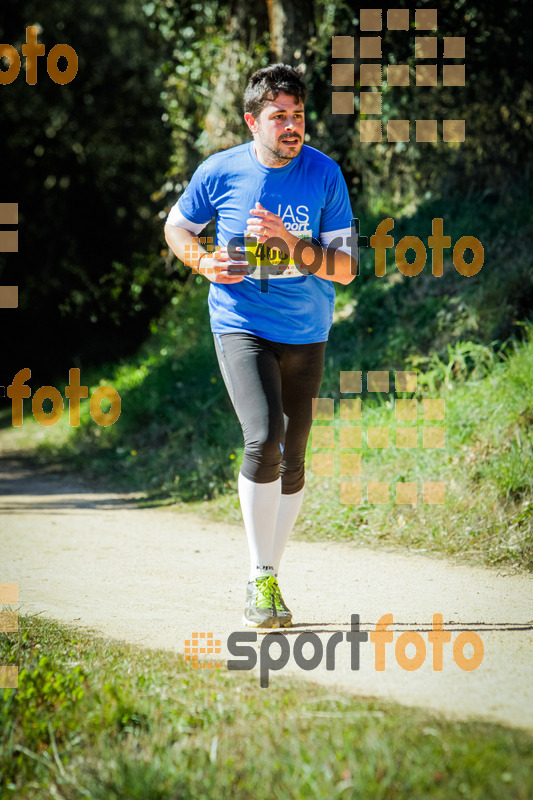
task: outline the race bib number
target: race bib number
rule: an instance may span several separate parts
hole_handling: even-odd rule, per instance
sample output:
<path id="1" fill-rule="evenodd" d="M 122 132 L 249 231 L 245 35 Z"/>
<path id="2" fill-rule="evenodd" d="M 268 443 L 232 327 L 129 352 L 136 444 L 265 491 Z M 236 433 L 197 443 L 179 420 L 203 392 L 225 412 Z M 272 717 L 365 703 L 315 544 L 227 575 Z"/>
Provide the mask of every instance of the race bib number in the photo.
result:
<path id="1" fill-rule="evenodd" d="M 276 279 L 299 277 L 306 276 L 310 274 L 306 268 L 299 265 L 287 254 L 278 249 L 268 247 L 264 244 L 259 242 L 253 237 L 245 237 L 246 259 L 250 268 L 249 273 L 250 277 L 260 280 L 265 278 Z M 299 238 L 311 241 L 312 237 L 312 230 L 299 231 Z"/>

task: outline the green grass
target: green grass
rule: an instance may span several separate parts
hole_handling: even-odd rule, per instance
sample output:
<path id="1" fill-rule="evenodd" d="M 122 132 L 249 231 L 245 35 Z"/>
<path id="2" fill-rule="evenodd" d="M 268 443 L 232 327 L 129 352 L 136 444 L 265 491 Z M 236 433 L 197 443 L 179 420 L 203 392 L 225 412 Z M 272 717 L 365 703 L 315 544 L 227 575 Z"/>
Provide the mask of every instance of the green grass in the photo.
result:
<path id="1" fill-rule="evenodd" d="M 492 724 L 473 722 L 450 723 L 439 716 L 393 704 L 347 697 L 281 677 L 266 691 L 249 674 L 215 670 L 194 671 L 180 656 L 161 651 L 152 651 L 107 640 L 41 618 L 21 616 L 18 634 L 4 634 L 0 639 L 0 663 L 19 666 L 19 688 L 0 691 L 0 798 L 43 800 L 52 797 L 73 798 L 161 800 L 180 798 L 346 798 L 514 798 L 526 800 L 533 794 L 533 741 L 527 733 Z"/>

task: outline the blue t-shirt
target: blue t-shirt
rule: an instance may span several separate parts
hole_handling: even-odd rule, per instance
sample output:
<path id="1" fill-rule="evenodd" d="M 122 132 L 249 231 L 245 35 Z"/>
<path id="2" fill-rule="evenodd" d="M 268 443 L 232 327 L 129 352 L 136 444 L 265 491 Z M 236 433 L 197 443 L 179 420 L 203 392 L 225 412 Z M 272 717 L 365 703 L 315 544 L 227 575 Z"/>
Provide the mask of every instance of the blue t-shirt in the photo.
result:
<path id="1" fill-rule="evenodd" d="M 258 201 L 271 212 L 281 216 L 286 227 L 292 234 L 308 239 L 314 238 L 326 247 L 337 236 L 348 237 L 351 229 L 352 214 L 347 187 L 339 167 L 332 159 L 314 148 L 304 145 L 299 155 L 283 168 L 264 167 L 256 157 L 253 141 L 211 156 L 198 167 L 186 189 L 169 213 L 168 222 L 188 229 L 197 234 L 215 217 L 216 221 L 216 243 L 221 246 L 230 243 L 244 245 L 244 233 L 251 210 Z M 239 331 L 247 331 L 270 340 L 292 344 L 304 344 L 327 340 L 332 321 L 336 289 L 331 281 L 310 274 L 268 280 L 268 291 L 261 290 L 262 282 L 246 275 L 242 281 L 234 284 L 210 283 L 209 306 L 212 332 L 218 334 Z"/>

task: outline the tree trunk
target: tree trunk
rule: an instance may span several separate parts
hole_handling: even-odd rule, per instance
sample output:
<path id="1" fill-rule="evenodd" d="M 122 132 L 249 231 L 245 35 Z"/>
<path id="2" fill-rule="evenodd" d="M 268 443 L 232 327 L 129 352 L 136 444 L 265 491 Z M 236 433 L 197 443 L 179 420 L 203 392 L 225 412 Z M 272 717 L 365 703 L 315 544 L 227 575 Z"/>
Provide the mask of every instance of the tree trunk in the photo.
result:
<path id="1" fill-rule="evenodd" d="M 280 0 L 266 0 L 268 12 L 271 41 L 271 49 L 277 61 L 294 66 L 304 65 L 306 58 L 306 47 L 309 39 L 314 33 L 314 5 L 313 0 L 292 0 L 284 2 Z"/>

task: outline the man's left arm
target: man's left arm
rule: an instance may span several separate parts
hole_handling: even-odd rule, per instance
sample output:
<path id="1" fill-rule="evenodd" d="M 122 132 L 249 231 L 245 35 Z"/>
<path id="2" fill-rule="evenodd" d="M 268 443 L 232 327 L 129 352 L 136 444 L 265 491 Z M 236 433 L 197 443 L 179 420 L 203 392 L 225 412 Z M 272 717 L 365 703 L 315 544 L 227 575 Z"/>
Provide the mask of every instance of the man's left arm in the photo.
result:
<path id="1" fill-rule="evenodd" d="M 320 220 L 320 245 L 324 251 L 322 262 L 316 272 L 311 262 L 311 270 L 316 276 L 324 279 L 337 281 L 343 284 L 349 284 L 358 273 L 358 237 L 355 227 L 348 189 L 340 168 L 336 165 L 327 170 L 325 203 Z M 304 267 L 308 258 L 304 252 Z"/>
<path id="2" fill-rule="evenodd" d="M 357 250 L 357 234 L 352 222 L 349 235 L 345 229 L 333 232 L 327 237 L 330 241 L 327 246 L 301 239 L 288 231 L 280 217 L 264 208 L 260 203 L 256 203 L 256 208 L 249 210 L 253 216 L 247 220 L 247 231 L 255 236 L 260 243 L 268 242 L 269 247 L 276 248 L 288 255 L 291 259 L 317 277 L 343 284 L 349 284 L 358 273 Z"/>
<path id="3" fill-rule="evenodd" d="M 357 234 L 352 224 L 350 235 L 346 236 L 339 235 L 332 238 L 331 242 L 326 246 L 313 242 L 302 240 L 289 233 L 287 237 L 289 246 L 291 250 L 290 257 L 317 277 L 347 285 L 352 281 L 358 273 L 357 246 Z M 297 244 L 305 241 L 305 247 Z M 349 252 L 340 248 L 349 247 Z M 296 249 L 296 257 L 293 255 Z"/>

